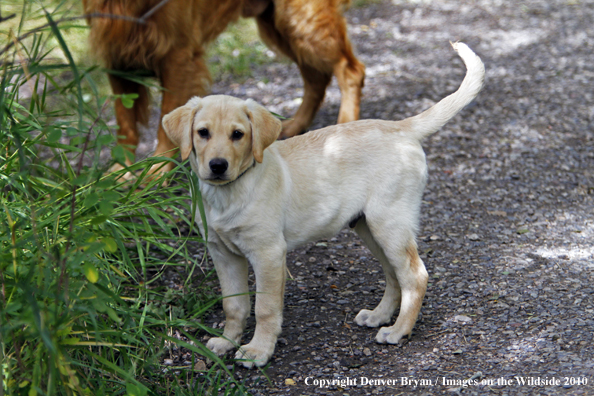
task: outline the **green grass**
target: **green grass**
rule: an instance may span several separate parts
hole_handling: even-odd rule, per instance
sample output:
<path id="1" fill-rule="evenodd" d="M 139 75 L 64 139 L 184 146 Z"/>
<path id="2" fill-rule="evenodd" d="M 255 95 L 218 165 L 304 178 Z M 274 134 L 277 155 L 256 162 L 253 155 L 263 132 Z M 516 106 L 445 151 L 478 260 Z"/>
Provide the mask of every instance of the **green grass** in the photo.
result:
<path id="1" fill-rule="evenodd" d="M 54 25 L 23 40 L 2 56 L 0 74 L 0 395 L 170 395 L 245 394 L 245 387 L 236 382 L 224 363 L 204 347 L 193 335 L 212 331 L 201 324 L 201 318 L 216 301 L 207 287 L 194 285 L 189 274 L 177 291 L 167 288 L 162 278 L 169 268 L 190 274 L 203 258 L 194 256 L 194 247 L 204 242 L 195 234 L 193 219 L 200 201 L 189 202 L 188 190 L 199 196 L 196 181 L 187 168 L 172 159 L 178 168 L 163 177 L 176 180 L 165 187 L 161 186 L 163 179 L 144 180 L 144 173 L 153 163 L 167 159 L 152 158 L 136 164 L 130 170 L 139 174 L 136 181 L 126 183 L 104 173 L 111 164 L 100 161 L 100 153 L 110 149 L 113 161 L 124 162 L 125 151 L 114 144 L 115 138 L 106 123 L 106 115 L 115 98 L 104 87 L 97 68 L 85 61 L 86 29 L 76 22 L 63 25 Z M 14 12 L 19 16 L 0 24 L 0 37 L 17 37 L 39 26 L 76 12 L 75 2 L 30 2 L 2 1 L 2 17 Z M 184 349 L 190 361 L 211 359 L 214 363 L 207 371 L 195 372 L 192 363 L 172 368 L 161 363 L 173 346 Z M 171 335 L 180 331 L 182 340 Z"/>
<path id="2" fill-rule="evenodd" d="M 3 0 L 1 6 L 2 16 L 5 17 L 11 14 L 17 14 L 16 18 L 0 23 L 0 43 L 12 42 L 14 38 L 35 28 L 48 23 L 45 13 L 47 11 L 56 20 L 61 18 L 82 15 L 82 1 L 64 1 L 56 0 L 42 1 Z M 60 25 L 63 38 L 69 45 L 69 49 L 77 63 L 86 62 L 87 67 L 93 61 L 87 57 L 87 45 L 86 38 L 88 31 L 85 20 L 81 19 L 65 23 Z M 46 60 L 67 60 L 55 36 L 45 35 L 46 47 L 50 52 L 46 55 Z M 51 29 L 47 27 L 44 32 L 48 33 Z M 27 18 L 22 18 L 24 14 Z"/>

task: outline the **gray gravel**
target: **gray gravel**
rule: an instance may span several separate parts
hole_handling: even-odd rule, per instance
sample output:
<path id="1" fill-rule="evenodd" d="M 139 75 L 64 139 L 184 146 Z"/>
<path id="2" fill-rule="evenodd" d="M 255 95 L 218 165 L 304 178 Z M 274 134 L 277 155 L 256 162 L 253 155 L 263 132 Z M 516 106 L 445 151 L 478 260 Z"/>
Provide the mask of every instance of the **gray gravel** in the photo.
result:
<path id="1" fill-rule="evenodd" d="M 419 250 L 432 279 L 413 335 L 403 347 L 375 344 L 376 329 L 360 328 L 352 321 L 359 309 L 376 306 L 384 289 L 381 267 L 352 231 L 346 230 L 333 239 L 312 244 L 289 254 L 288 265 L 292 278 L 287 283 L 284 330 L 265 378 L 263 372 L 235 369 L 256 395 L 300 395 L 435 394 L 594 395 L 594 347 L 592 341 L 594 305 L 594 210 L 593 92 L 594 2 L 574 0 L 495 1 L 397 0 L 376 2 L 348 11 L 350 34 L 361 60 L 368 66 L 361 118 L 399 119 L 416 114 L 455 90 L 466 71 L 447 41 L 464 41 L 482 57 L 487 69 L 487 83 L 476 101 L 425 143 L 430 174 L 422 209 Z M 298 105 L 302 84 L 296 66 L 277 62 L 255 68 L 253 77 L 240 84 L 230 81 L 216 81 L 212 91 L 257 100 L 276 112 L 290 117 Z M 334 124 L 338 113 L 340 94 L 334 81 L 312 129 Z M 207 320 L 207 325 L 224 320 L 219 306 Z M 320 382 L 344 379 L 343 383 L 319 388 Z M 245 340 L 249 340 L 254 324 L 252 318 Z"/>

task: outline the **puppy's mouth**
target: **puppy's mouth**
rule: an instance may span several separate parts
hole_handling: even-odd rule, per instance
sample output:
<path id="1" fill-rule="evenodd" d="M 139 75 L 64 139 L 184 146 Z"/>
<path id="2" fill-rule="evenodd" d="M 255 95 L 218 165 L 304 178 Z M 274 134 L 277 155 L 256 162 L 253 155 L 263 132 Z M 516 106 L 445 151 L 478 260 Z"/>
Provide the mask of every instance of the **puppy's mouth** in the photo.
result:
<path id="1" fill-rule="evenodd" d="M 212 175 L 204 181 L 213 184 L 222 184 L 230 182 L 231 181 L 233 181 L 225 175 Z"/>
<path id="2" fill-rule="evenodd" d="M 212 173 L 207 177 L 202 180 L 208 184 L 215 186 L 223 186 L 229 184 L 233 182 L 237 179 L 228 174 L 227 173 L 218 175 L 219 174 L 212 174 Z"/>

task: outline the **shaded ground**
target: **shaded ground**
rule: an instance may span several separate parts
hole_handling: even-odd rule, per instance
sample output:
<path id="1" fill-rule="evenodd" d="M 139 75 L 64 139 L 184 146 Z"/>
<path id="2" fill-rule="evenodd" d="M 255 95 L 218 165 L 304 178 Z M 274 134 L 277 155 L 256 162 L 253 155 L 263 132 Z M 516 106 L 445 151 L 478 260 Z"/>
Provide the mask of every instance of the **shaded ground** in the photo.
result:
<path id="1" fill-rule="evenodd" d="M 373 308 L 380 300 L 385 285 L 379 264 L 351 230 L 344 230 L 335 238 L 310 245 L 289 254 L 287 262 L 292 277 L 287 283 L 283 333 L 267 373 L 270 383 L 261 372 L 235 369 L 256 395 L 304 395 L 431 394 L 556 394 L 579 395 L 594 394 L 594 348 L 592 340 L 594 305 L 594 212 L 593 87 L 594 3 L 590 1 L 533 0 L 528 2 L 472 1 L 418 1 L 392 0 L 348 10 L 351 36 L 361 60 L 368 66 L 361 118 L 399 119 L 416 114 L 456 89 L 466 71 L 447 41 L 464 41 L 482 57 L 487 69 L 487 84 L 476 101 L 425 143 L 430 176 L 422 207 L 419 250 L 432 279 L 411 341 L 401 347 L 374 343 L 377 330 L 358 327 L 352 320 L 361 308 Z M 212 91 L 257 100 L 274 111 L 289 116 L 296 110 L 302 85 L 296 66 L 275 63 L 254 69 L 254 77 L 243 83 L 217 82 Z M 313 128 L 334 124 L 341 96 L 334 82 Z M 221 306 L 206 320 L 209 325 L 223 322 Z M 321 382 L 348 378 L 351 382 L 319 388 Z M 254 324 L 252 318 L 244 342 L 250 339 Z M 471 385 L 465 388 L 462 381 L 471 379 Z"/>

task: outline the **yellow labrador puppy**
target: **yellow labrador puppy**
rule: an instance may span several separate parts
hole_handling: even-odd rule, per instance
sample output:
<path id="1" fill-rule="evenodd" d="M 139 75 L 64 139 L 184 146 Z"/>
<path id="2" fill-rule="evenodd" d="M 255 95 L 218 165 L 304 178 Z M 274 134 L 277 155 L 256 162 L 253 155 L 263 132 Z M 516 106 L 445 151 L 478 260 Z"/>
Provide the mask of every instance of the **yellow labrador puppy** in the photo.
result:
<path id="1" fill-rule="evenodd" d="M 180 147 L 183 159 L 190 157 L 190 165 L 199 178 L 208 228 L 208 247 L 221 284 L 226 323 L 222 337 L 210 339 L 207 345 L 216 354 L 222 355 L 239 344 L 251 308 L 248 290 L 248 263 L 252 265 L 256 279 L 256 327 L 252 341 L 241 347 L 235 356 L 247 367 L 266 365 L 272 355 L 281 329 L 286 270 L 286 252 L 304 243 L 332 236 L 349 223 L 381 262 L 386 278 L 386 288 L 382 300 L 374 310 L 361 310 L 354 320 L 360 326 L 376 327 L 390 322 L 396 308 L 401 309 L 394 325 L 381 328 L 376 337 L 377 342 L 395 344 L 411 331 L 417 319 L 426 290 L 428 274 L 418 254 L 415 240 L 422 196 L 427 177 L 427 169 L 421 140 L 435 132 L 472 100 L 482 88 L 484 73 L 483 63 L 465 44 L 455 43 L 454 47 L 467 65 L 467 74 L 458 90 L 421 114 L 401 121 L 364 120 L 328 127 L 283 141 L 276 140 L 281 130 L 281 122 L 256 102 L 220 95 L 193 99 L 163 118 L 163 126 L 170 139 Z M 196 220 L 204 236 L 204 227 L 198 215 Z"/>

